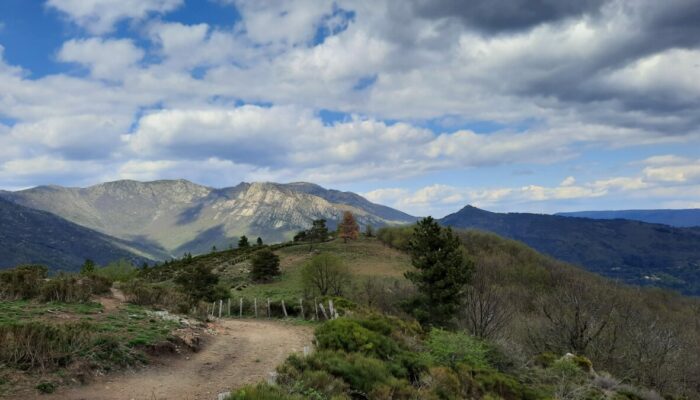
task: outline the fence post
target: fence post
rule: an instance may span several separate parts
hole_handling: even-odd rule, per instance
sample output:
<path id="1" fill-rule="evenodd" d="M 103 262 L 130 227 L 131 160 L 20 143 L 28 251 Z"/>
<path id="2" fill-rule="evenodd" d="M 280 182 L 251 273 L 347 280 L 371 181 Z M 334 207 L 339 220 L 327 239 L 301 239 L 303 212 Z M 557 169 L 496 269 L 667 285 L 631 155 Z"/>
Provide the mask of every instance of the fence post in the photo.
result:
<path id="1" fill-rule="evenodd" d="M 282 306 L 285 318 L 289 317 L 288 316 L 284 301 L 283 299 L 282 302 Z"/>
<path id="2" fill-rule="evenodd" d="M 304 319 L 304 315 L 303 300 L 302 298 L 299 299 L 300 307 L 300 314 L 302 319 Z"/>
<path id="3" fill-rule="evenodd" d="M 213 318 L 215 315 L 215 310 L 216 302 L 214 302 L 216 301 L 212 302 L 212 306 L 211 315 Z"/>
<path id="4" fill-rule="evenodd" d="M 223 301 L 224 300 L 220 299 L 219 304 L 219 318 L 223 317 L 222 316 Z"/>
<path id="5" fill-rule="evenodd" d="M 258 313 L 257 302 L 257 298 L 254 298 L 254 308 L 255 318 L 258 318 Z"/>
<path id="6" fill-rule="evenodd" d="M 334 319 L 335 312 L 333 304 L 333 301 L 329 299 L 329 301 L 328 301 L 330 318 L 333 319 Z"/>
<path id="7" fill-rule="evenodd" d="M 231 317 L 231 299 L 230 297 L 228 298 L 227 307 L 228 317 Z"/>
<path id="8" fill-rule="evenodd" d="M 270 300 L 271 299 L 267 298 L 267 315 L 268 319 L 271 318 L 271 311 Z"/>
<path id="9" fill-rule="evenodd" d="M 318 304 L 326 320 L 328 320 L 328 316 L 322 303 L 320 303 Z"/>
<path id="10" fill-rule="evenodd" d="M 318 305 L 318 301 L 317 303 L 316 298 L 314 298 L 315 317 L 315 320 L 317 321 L 319 320 Z"/>
<path id="11" fill-rule="evenodd" d="M 243 297 L 239 298 L 239 318 L 242 318 L 243 306 L 243 300 L 242 298 Z"/>

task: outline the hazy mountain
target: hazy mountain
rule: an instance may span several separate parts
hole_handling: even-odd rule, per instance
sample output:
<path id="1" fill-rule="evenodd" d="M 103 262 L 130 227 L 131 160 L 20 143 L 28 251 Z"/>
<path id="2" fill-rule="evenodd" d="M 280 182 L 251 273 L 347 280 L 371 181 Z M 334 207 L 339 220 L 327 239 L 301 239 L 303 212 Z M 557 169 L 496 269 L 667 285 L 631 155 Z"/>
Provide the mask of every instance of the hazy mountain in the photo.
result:
<path id="1" fill-rule="evenodd" d="M 689 294 L 700 294 L 700 228 L 679 228 L 628 220 L 603 220 L 523 213 L 494 213 L 469 206 L 442 219 L 441 223 L 448 226 L 481 229 L 523 242 L 537 250 L 559 259 L 580 265 L 594 272 L 635 284 L 652 284 L 677 289 Z"/>
<path id="2" fill-rule="evenodd" d="M 77 270 L 87 257 L 102 265 L 121 258 L 139 263 L 146 260 L 142 254 L 158 252 L 153 249 L 144 249 L 139 246 L 83 227 L 65 220 L 50 213 L 29 208 L 0 199 L 0 268 L 13 267 L 21 264 L 34 263 L 43 264 L 55 270 Z"/>
<path id="3" fill-rule="evenodd" d="M 597 219 L 624 219 L 633 220 L 651 223 L 664 224 L 677 227 L 700 227 L 700 209 L 659 209 L 655 210 L 627 210 L 605 211 L 588 211 L 557 213 L 556 215 Z"/>
<path id="4" fill-rule="evenodd" d="M 412 222 L 416 218 L 393 209 L 372 203 L 356 194 L 325 189 L 319 186 L 307 183 L 280 184 L 272 183 L 242 183 L 234 187 L 219 189 L 199 185 L 183 180 L 165 180 L 150 182 L 141 182 L 124 180 L 100 184 L 85 188 L 69 188 L 57 186 L 43 186 L 16 192 L 5 192 L 0 195 L 25 206 L 47 211 L 84 226 L 126 240 L 147 243 L 151 246 L 161 247 L 174 256 L 179 256 L 186 251 L 197 253 L 208 251 L 215 244 L 218 248 L 229 246 L 242 234 L 253 238 L 260 236 L 267 242 L 286 240 L 299 230 L 308 228 L 313 219 L 326 218 L 332 228 L 345 210 L 352 211 L 361 225 L 370 224 L 374 226 Z"/>

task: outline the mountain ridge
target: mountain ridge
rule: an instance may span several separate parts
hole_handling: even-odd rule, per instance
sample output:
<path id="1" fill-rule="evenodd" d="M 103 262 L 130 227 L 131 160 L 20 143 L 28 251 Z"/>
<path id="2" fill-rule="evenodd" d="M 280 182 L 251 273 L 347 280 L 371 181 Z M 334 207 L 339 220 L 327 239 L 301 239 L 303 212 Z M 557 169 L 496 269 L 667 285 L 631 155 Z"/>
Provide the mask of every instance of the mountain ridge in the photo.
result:
<path id="1" fill-rule="evenodd" d="M 494 213 L 471 206 L 467 206 L 439 220 L 441 224 L 458 228 L 483 230 L 492 232 L 504 237 L 520 241 L 551 257 L 572 263 L 602 275 L 634 284 L 648 285 L 652 284 L 681 291 L 687 294 L 700 294 L 700 228 L 677 228 L 665 225 L 628 220 L 603 220 L 542 214 L 516 213 Z"/>
<path id="2" fill-rule="evenodd" d="M 271 182 L 242 182 L 235 186 L 218 188 L 201 185 L 183 179 L 143 182 L 132 180 L 111 181 L 82 188 L 70 188 L 54 185 L 37 187 L 14 192 L 2 192 L 0 196 L 24 206 L 50 212 L 78 224 L 127 241 L 143 241 L 164 249 L 172 256 L 180 256 L 183 252 L 204 253 L 213 247 L 230 247 L 240 235 L 261 236 L 267 242 L 288 240 L 298 231 L 310 227 L 312 219 L 325 218 L 332 229 L 344 211 L 352 211 L 361 225 L 382 226 L 414 222 L 417 218 L 390 208 L 373 203 L 354 193 L 331 190 L 306 182 L 284 184 Z"/>
<path id="3" fill-rule="evenodd" d="M 643 222 L 663 224 L 678 227 L 700 227 L 700 208 L 692 209 L 645 209 L 586 211 L 566 212 L 556 213 L 555 215 L 596 219 L 626 219 L 639 221 Z"/>

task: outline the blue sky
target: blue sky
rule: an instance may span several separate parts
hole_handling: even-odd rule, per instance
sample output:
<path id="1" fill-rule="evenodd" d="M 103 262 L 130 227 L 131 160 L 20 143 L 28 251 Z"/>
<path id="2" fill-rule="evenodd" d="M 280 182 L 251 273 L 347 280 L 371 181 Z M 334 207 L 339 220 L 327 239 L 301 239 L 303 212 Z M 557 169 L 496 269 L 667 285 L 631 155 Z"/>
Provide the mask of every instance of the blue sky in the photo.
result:
<path id="1" fill-rule="evenodd" d="M 590 209 L 669 208 L 700 207 L 700 45 L 700 7 L 696 1 L 673 0 L 660 5 L 651 0 L 592 0 L 573 3 L 512 1 L 514 6 L 503 10 L 487 0 L 407 0 L 349 1 L 294 0 L 276 3 L 245 0 L 5 0 L 0 3 L 0 189 L 13 190 L 44 184 L 84 186 L 117 179 L 147 180 L 181 178 L 220 188 L 244 181 L 311 181 L 328 187 L 359 192 L 370 199 L 418 215 L 442 216 L 470 203 L 494 211 L 551 212 Z"/>

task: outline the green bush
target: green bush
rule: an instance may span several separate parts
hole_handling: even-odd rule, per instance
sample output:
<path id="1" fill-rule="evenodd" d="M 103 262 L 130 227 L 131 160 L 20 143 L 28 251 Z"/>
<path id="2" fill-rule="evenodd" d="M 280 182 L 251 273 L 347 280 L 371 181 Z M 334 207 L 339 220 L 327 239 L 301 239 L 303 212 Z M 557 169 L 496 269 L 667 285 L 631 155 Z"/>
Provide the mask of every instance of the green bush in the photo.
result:
<path id="1" fill-rule="evenodd" d="M 427 355 L 432 362 L 438 365 L 442 365 L 454 367 L 459 363 L 465 364 L 475 368 L 481 368 L 485 369 L 490 367 L 488 360 L 489 347 L 478 339 L 464 333 L 446 331 L 441 329 L 432 329 L 429 333 L 426 343 L 428 350 Z"/>
<path id="2" fill-rule="evenodd" d="M 40 382 L 36 387 L 36 389 L 42 393 L 49 394 L 54 392 L 56 388 L 56 384 L 52 382 Z"/>
<path id="3" fill-rule="evenodd" d="M 316 370 L 323 370 L 327 371 L 333 375 L 341 378 L 349 385 L 351 389 L 358 390 L 366 393 L 378 384 L 388 382 L 391 377 L 391 373 L 387 365 L 380 360 L 357 353 L 347 353 L 335 351 L 318 351 L 311 357 L 310 364 L 314 366 Z"/>
<path id="4" fill-rule="evenodd" d="M 94 274 L 108 279 L 113 282 L 126 282 L 137 277 L 139 273 L 138 268 L 126 260 L 120 260 L 111 263 L 104 267 L 94 269 Z"/>
<path id="5" fill-rule="evenodd" d="M 26 265 L 3 271 L 0 271 L 0 299 L 10 300 L 25 299 L 30 299 L 37 296 L 44 280 L 46 279 L 48 270 L 45 266 L 35 265 Z"/>
<path id="6" fill-rule="evenodd" d="M 259 384 L 255 386 L 246 386 L 232 393 L 228 400 L 304 400 L 307 398 L 300 395 L 296 395 L 285 392 L 283 389 L 277 386 L 272 386 L 265 384 Z"/>
<path id="7" fill-rule="evenodd" d="M 400 349 L 396 343 L 385 335 L 378 333 L 366 328 L 356 321 L 344 318 L 329 321 L 318 328 L 315 335 L 319 349 L 338 350 L 342 350 L 346 352 L 358 352 L 384 359 L 392 357 L 399 353 Z"/>

